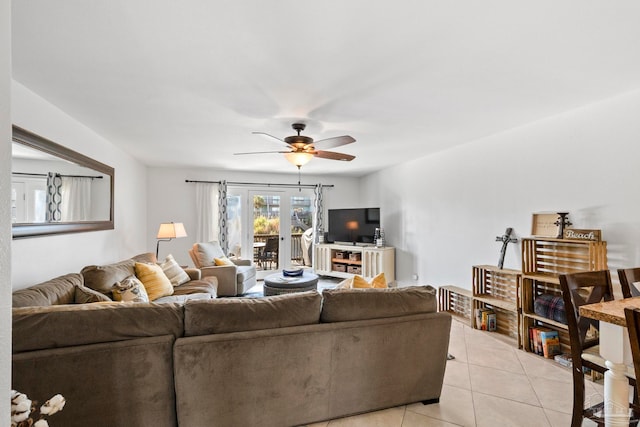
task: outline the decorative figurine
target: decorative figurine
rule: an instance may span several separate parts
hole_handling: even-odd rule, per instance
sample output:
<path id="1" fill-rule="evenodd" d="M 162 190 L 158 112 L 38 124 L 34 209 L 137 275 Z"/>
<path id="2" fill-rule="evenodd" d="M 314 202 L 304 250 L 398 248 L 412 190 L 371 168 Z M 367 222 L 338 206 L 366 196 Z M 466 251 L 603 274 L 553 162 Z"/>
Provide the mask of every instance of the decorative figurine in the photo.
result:
<path id="1" fill-rule="evenodd" d="M 499 259 L 498 264 L 499 269 L 503 269 L 504 260 L 508 243 L 515 243 L 519 240 L 516 238 L 511 238 L 512 228 L 510 227 L 506 229 L 504 236 L 496 236 L 496 241 L 501 241 L 503 244 L 501 250 Z"/>

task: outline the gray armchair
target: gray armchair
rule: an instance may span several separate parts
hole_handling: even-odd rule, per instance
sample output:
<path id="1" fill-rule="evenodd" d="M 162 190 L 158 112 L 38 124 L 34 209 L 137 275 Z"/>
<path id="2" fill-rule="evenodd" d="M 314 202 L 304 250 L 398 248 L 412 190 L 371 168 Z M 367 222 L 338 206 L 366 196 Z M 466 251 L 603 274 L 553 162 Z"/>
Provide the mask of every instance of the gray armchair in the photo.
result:
<path id="1" fill-rule="evenodd" d="M 235 296 L 245 293 L 256 284 L 256 269 L 251 260 L 235 258 L 229 258 L 234 264 L 218 266 L 214 263 L 214 258 L 223 258 L 225 255 L 217 240 L 205 243 L 195 243 L 189 253 L 193 261 L 196 268 L 200 269 L 203 278 L 206 277 L 215 276 L 218 281 L 217 296 Z"/>

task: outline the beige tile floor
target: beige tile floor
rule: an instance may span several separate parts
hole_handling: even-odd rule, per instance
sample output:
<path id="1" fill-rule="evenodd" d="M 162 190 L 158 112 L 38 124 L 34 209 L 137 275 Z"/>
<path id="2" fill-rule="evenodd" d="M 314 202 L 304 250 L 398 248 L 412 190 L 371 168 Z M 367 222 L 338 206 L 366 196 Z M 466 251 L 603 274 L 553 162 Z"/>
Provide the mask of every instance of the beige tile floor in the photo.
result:
<path id="1" fill-rule="evenodd" d="M 513 346 L 499 340 L 491 333 L 475 330 L 457 321 L 452 321 L 450 353 L 456 356 L 454 360 L 448 361 L 440 403 L 425 406 L 419 403 L 313 424 L 307 427 L 451 427 L 456 426 L 475 427 L 569 427 L 571 422 L 572 382 L 570 371 L 538 356 L 517 349 Z M 586 380 L 586 397 L 602 401 L 603 385 Z M 582 426 L 596 425 L 587 419 Z"/>

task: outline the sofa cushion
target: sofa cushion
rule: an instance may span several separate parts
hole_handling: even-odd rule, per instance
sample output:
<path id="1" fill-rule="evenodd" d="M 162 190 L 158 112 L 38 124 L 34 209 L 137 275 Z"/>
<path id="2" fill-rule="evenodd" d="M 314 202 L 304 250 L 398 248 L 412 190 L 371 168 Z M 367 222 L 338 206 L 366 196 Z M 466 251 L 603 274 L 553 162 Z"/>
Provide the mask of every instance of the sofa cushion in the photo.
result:
<path id="1" fill-rule="evenodd" d="M 217 297 L 217 281 L 216 277 L 207 277 L 200 280 L 193 280 L 178 287 L 174 287 L 174 293 L 169 296 L 160 297 L 153 302 L 157 303 L 163 303 L 170 302 L 183 304 L 190 300 L 208 300 Z"/>
<path id="2" fill-rule="evenodd" d="M 437 308 L 437 294 L 436 289 L 430 286 L 414 286 L 410 287 L 360 290 L 356 289 L 327 289 L 322 292 L 323 304 L 321 316 L 321 322 L 337 322 L 401 316 L 422 313 L 436 312 Z"/>
<path id="3" fill-rule="evenodd" d="M 217 242 L 211 242 L 209 243 L 197 243 L 193 245 L 192 251 L 199 263 L 200 267 L 213 266 L 215 265 L 214 258 L 221 258 L 226 256 Z"/>
<path id="4" fill-rule="evenodd" d="M 179 286 L 189 281 L 190 279 L 189 275 L 185 272 L 175 260 L 173 256 L 170 253 L 160 265 L 163 271 L 173 286 Z"/>
<path id="5" fill-rule="evenodd" d="M 77 273 L 70 273 L 30 287 L 13 292 L 12 297 L 12 307 L 45 306 L 63 304 L 73 304 L 75 301 L 75 287 L 83 285 L 83 276 Z"/>
<path id="6" fill-rule="evenodd" d="M 156 258 L 154 253 L 143 253 L 132 258 L 115 263 L 100 266 L 92 265 L 84 267 L 81 272 L 84 278 L 84 284 L 88 287 L 104 294 L 110 296 L 113 285 L 131 275 L 135 275 L 134 267 L 136 262 L 141 262 L 156 263 Z"/>
<path id="7" fill-rule="evenodd" d="M 198 294 L 202 293 L 209 294 L 214 299 L 217 295 L 218 282 L 216 276 L 209 276 L 198 280 L 193 280 L 178 287 L 174 288 L 174 292 L 173 295 L 183 295 Z"/>
<path id="8" fill-rule="evenodd" d="M 74 302 L 77 304 L 83 304 L 99 302 L 107 302 L 112 300 L 105 295 L 99 292 L 87 287 L 82 285 L 75 286 L 75 295 Z"/>
<path id="9" fill-rule="evenodd" d="M 13 324 L 13 343 L 12 352 L 17 353 L 27 351 L 124 340 L 164 335 L 172 335 L 177 338 L 183 335 L 183 324 L 184 318 L 182 306 L 178 304 L 166 304 L 119 302 L 108 303 L 63 305 L 44 307 L 32 307 L 14 308 L 12 312 Z"/>
<path id="10" fill-rule="evenodd" d="M 139 279 L 132 275 L 115 284 L 112 291 L 113 299 L 117 301 L 150 302 L 149 297 L 143 284 Z"/>
<path id="11" fill-rule="evenodd" d="M 173 294 L 174 291 L 173 286 L 165 274 L 160 266 L 156 264 L 136 262 L 135 265 L 135 276 L 141 281 L 145 288 L 150 301 L 153 301 L 159 298 Z"/>
<path id="12" fill-rule="evenodd" d="M 320 316 L 320 311 L 322 300 L 320 294 L 315 291 L 305 292 L 259 298 L 226 298 L 207 301 L 187 301 L 184 306 L 185 310 L 185 336 L 203 335 L 277 328 L 313 324 L 318 323 Z"/>
<path id="13" fill-rule="evenodd" d="M 183 294 L 179 295 L 173 294 L 168 296 L 160 297 L 153 302 L 159 304 L 170 303 L 177 303 L 183 305 L 188 301 L 195 300 L 211 300 L 212 298 L 211 294 L 205 293 L 194 293 L 190 294 Z"/>

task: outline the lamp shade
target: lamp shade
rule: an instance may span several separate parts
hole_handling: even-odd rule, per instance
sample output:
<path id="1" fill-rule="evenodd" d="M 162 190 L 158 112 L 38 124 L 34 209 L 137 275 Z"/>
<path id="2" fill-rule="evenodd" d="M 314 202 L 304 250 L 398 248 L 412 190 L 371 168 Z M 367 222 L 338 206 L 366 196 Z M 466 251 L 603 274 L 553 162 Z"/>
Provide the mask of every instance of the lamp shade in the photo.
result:
<path id="1" fill-rule="evenodd" d="M 290 153 L 285 153 L 285 157 L 288 161 L 294 165 L 299 167 L 307 163 L 314 157 L 313 154 L 306 152 L 288 152 Z"/>
<path id="2" fill-rule="evenodd" d="M 171 222 L 169 223 L 161 223 L 157 235 L 157 239 L 169 239 L 185 237 L 188 236 L 185 229 L 183 223 L 175 223 Z"/>

